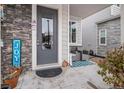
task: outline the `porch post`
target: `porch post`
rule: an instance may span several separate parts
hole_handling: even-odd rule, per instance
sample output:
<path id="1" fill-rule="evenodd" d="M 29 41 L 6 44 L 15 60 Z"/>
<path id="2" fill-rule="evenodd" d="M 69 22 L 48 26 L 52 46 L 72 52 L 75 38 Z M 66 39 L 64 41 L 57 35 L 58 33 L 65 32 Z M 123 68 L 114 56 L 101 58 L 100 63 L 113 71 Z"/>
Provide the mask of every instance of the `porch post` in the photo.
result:
<path id="1" fill-rule="evenodd" d="M 124 46 L 124 4 L 121 4 L 121 12 L 120 10 L 121 16 L 121 44 L 123 44 Z"/>

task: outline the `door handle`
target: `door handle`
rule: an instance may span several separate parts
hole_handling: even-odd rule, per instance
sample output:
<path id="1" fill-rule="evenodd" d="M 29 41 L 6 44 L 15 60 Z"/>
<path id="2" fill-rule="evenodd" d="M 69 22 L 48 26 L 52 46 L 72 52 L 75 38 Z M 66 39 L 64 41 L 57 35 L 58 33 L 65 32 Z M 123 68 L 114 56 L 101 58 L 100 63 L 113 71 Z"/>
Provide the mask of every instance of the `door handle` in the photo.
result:
<path id="1" fill-rule="evenodd" d="M 37 45 L 39 46 L 40 45 L 40 41 L 38 39 L 37 41 Z"/>

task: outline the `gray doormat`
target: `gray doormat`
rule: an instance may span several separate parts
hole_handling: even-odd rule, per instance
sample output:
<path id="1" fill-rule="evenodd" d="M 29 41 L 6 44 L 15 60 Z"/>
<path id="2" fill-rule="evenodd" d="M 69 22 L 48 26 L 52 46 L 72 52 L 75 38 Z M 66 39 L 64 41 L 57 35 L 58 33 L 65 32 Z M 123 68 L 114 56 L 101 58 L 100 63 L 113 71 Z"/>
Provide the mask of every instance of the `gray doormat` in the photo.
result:
<path id="1" fill-rule="evenodd" d="M 53 77 L 57 76 L 62 73 L 62 68 L 50 68 L 52 69 L 39 70 L 36 71 L 36 73 L 39 77 L 50 78 L 48 77 Z"/>

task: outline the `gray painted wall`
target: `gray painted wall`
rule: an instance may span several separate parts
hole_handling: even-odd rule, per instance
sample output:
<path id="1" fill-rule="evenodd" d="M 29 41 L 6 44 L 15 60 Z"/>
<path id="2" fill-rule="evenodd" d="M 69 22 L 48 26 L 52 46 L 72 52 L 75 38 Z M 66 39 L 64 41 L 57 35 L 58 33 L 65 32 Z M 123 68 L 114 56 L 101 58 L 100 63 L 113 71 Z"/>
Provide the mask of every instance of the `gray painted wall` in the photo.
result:
<path id="1" fill-rule="evenodd" d="M 82 20 L 82 38 L 83 42 L 82 40 L 83 44 L 82 42 L 83 46 L 83 49 L 87 49 L 88 50 L 90 49 L 95 50 L 93 51 L 97 53 L 97 27 L 96 23 L 99 22 L 109 19 L 113 18 L 114 16 L 111 15 L 111 7 L 107 7 L 109 8 L 105 8 L 105 9 L 94 14 Z"/>

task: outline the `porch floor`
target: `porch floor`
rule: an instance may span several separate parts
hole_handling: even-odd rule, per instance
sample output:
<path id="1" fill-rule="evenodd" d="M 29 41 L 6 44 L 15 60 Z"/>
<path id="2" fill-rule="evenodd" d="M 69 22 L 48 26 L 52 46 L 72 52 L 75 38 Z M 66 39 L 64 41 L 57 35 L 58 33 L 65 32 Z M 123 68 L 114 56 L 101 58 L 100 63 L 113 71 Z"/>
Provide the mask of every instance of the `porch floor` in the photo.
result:
<path id="1" fill-rule="evenodd" d="M 92 87 L 89 85 L 88 85 L 87 81 L 89 81 L 94 84 L 97 88 L 103 89 L 106 88 L 110 88 L 110 86 L 106 84 L 106 83 L 102 81 L 102 77 L 101 76 L 97 74 L 97 70 L 100 68 L 95 64 L 94 65 L 90 65 L 86 66 L 78 67 L 73 68 L 69 67 L 65 69 L 63 69 L 63 73 L 56 77 L 50 78 L 44 78 L 38 77 L 35 73 L 35 71 L 28 71 L 24 73 L 20 76 L 18 84 L 16 88 L 27 89 L 45 89 L 43 88 L 48 89 L 48 88 L 53 89 L 60 89 L 58 88 L 66 89 L 64 88 L 69 89 L 90 89 L 94 88 Z"/>

